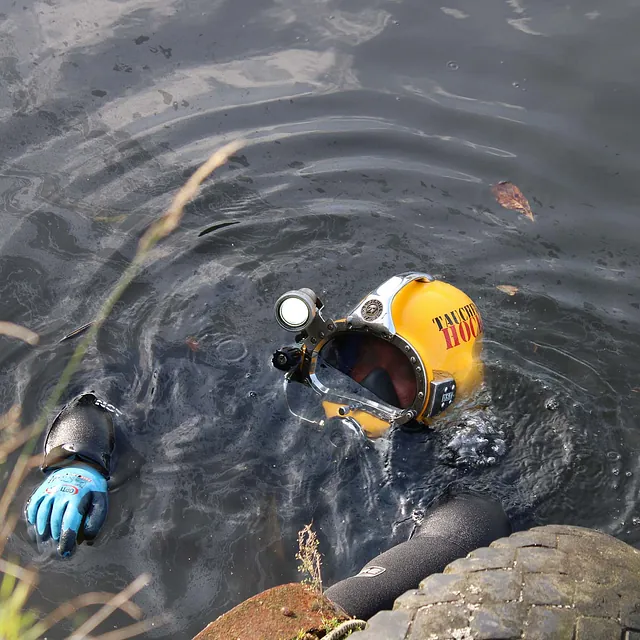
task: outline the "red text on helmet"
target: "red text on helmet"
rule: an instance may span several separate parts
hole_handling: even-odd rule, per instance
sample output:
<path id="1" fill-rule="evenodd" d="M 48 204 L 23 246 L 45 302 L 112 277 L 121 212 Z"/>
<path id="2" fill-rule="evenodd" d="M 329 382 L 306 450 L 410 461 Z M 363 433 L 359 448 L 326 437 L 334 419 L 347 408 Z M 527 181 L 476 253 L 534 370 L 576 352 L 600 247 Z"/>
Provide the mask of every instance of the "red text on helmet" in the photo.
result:
<path id="1" fill-rule="evenodd" d="M 445 341 L 447 350 L 458 346 L 478 337 L 484 330 L 482 319 L 475 305 L 471 303 L 457 309 L 433 318 L 432 322 L 437 325 Z"/>

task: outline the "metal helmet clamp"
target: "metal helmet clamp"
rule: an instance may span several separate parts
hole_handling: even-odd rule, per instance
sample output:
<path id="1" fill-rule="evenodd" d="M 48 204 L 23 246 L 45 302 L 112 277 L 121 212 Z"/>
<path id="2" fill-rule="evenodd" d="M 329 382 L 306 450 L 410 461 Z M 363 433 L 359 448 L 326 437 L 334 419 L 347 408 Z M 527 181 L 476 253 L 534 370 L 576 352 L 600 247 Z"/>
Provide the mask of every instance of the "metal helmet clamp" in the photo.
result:
<path id="1" fill-rule="evenodd" d="M 297 347 L 283 347 L 274 354 L 273 365 L 285 372 L 287 382 L 299 382 L 311 388 L 320 399 L 326 418 L 339 417 L 351 422 L 372 438 L 382 436 L 391 426 L 406 424 L 414 420 L 425 425 L 453 404 L 454 400 L 470 393 L 482 380 L 482 365 L 480 355 L 483 323 L 475 304 L 460 290 L 425 273 L 410 272 L 391 277 L 361 300 L 344 319 L 334 320 L 323 315 L 324 305 L 311 289 L 290 290 L 279 298 L 275 306 L 276 319 L 283 328 L 296 333 Z M 324 373 L 328 370 L 337 370 L 366 389 L 374 389 L 374 394 L 353 393 L 339 383 L 329 383 Z M 385 392 L 380 392 L 369 383 L 374 377 Z"/>

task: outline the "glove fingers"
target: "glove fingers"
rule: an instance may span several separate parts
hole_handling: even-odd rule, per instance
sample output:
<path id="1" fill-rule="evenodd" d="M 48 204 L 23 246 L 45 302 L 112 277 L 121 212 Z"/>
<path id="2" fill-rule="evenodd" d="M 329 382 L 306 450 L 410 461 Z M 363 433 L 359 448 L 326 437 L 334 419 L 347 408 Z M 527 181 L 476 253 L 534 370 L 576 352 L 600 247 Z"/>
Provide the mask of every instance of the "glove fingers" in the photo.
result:
<path id="1" fill-rule="evenodd" d="M 77 535 L 85 512 L 89 504 L 90 494 L 86 494 L 77 505 L 70 503 L 64 513 L 61 523 L 61 531 L 58 548 L 59 553 L 64 557 L 68 557 L 75 551 Z"/>
<path id="2" fill-rule="evenodd" d="M 29 540 L 33 543 L 37 543 L 38 538 L 36 530 L 35 525 L 28 523 L 27 526 L 27 533 Z"/>
<path id="3" fill-rule="evenodd" d="M 72 508 L 66 500 L 59 499 L 54 502 L 50 520 L 51 536 L 57 542 L 60 537 L 63 518 L 67 508 Z"/>
<path id="4" fill-rule="evenodd" d="M 36 490 L 27 503 L 25 510 L 25 514 L 28 522 L 32 525 L 35 525 L 36 521 L 36 515 L 39 507 L 42 502 L 46 496 L 46 494 L 43 494 L 34 499 L 36 494 L 37 490 Z"/>
<path id="5" fill-rule="evenodd" d="M 92 492 L 93 499 L 88 509 L 84 525 L 84 535 L 87 540 L 93 540 L 98 534 L 106 519 L 108 508 L 108 495 L 104 492 Z"/>
<path id="6" fill-rule="evenodd" d="M 49 537 L 50 533 L 50 517 L 54 501 L 54 496 L 46 495 L 38 509 L 36 519 L 36 526 L 38 535 L 41 537 L 42 541 L 46 541 Z"/>
<path id="7" fill-rule="evenodd" d="M 58 547 L 58 552 L 61 556 L 65 558 L 71 556 L 75 552 L 76 546 L 76 540 L 77 532 L 71 529 L 67 529 L 62 531 L 59 542 Z"/>

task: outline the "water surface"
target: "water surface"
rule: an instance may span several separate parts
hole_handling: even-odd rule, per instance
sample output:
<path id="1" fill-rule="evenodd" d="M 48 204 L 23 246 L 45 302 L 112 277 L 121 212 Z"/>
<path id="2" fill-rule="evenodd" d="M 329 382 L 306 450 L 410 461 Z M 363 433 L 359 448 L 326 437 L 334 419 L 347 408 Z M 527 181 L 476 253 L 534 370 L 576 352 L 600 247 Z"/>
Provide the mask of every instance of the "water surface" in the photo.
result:
<path id="1" fill-rule="evenodd" d="M 149 638 L 189 638 L 210 620 L 257 591 L 296 578 L 296 532 L 312 518 L 320 538 L 326 584 L 348 576 L 378 552 L 407 536 L 410 523 L 445 490 L 474 489 L 500 498 L 517 527 L 553 522 L 595 527 L 640 544 L 638 409 L 640 405 L 638 155 L 637 27 L 640 8 L 636 0 L 609 2 L 448 1 L 442 8 L 413 0 L 116 1 L 26 0 L 0 8 L 0 316 L 42 334 L 37 349 L 1 339 L 0 411 L 23 402 L 27 420 L 41 408 L 75 345 L 59 338 L 90 320 L 130 260 L 143 229 L 167 206 L 175 190 L 217 146 L 241 136 L 249 143 L 187 209 L 182 226 L 158 251 L 118 305 L 69 390 L 68 397 L 93 388 L 119 409 L 120 459 L 105 534 L 66 563 L 36 553 L 19 527 L 9 551 L 40 566 L 41 583 L 33 603 L 47 610 L 86 590 L 117 590 L 145 571 L 155 580 L 136 600 L 150 614 L 169 613 L 170 623 Z M 269 365 L 271 352 L 287 338 L 272 319 L 272 302 L 286 289 L 307 285 L 324 294 L 328 308 L 337 315 L 395 272 L 423 269 L 466 290 L 485 317 L 490 418 L 506 435 L 506 453 L 491 466 L 453 466 L 441 460 L 460 429 L 451 423 L 440 436 L 398 434 L 373 444 L 340 429 L 310 429 L 286 412 L 279 375 Z M 531 201 L 535 223 L 496 204 L 489 185 L 506 178 L 519 186 Z M 35 471 L 20 493 L 25 500 L 40 477 Z M 202 231 L 223 221 L 239 223 L 201 236 Z M 513 298 L 495 288 L 507 284 L 520 288 Z"/>

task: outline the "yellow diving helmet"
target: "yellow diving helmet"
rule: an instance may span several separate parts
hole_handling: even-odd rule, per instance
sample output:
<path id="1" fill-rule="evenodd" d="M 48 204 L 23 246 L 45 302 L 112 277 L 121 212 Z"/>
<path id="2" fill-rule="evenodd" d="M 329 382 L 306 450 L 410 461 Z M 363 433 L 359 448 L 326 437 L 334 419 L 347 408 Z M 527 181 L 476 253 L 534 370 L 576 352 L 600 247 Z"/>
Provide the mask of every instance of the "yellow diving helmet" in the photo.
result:
<path id="1" fill-rule="evenodd" d="M 326 418 L 341 417 L 360 429 L 370 438 L 380 437 L 392 426 L 416 421 L 425 424 L 451 406 L 455 399 L 469 395 L 481 382 L 483 369 L 480 357 L 483 322 L 475 305 L 468 296 L 455 287 L 423 273 L 405 273 L 390 278 L 358 303 L 345 319 L 335 321 L 323 316 L 324 305 L 311 289 L 300 289 L 287 292 L 278 299 L 275 306 L 276 319 L 284 329 L 297 333 L 297 347 L 283 347 L 274 354 L 273 365 L 286 372 L 286 381 L 301 383 L 312 390 L 320 400 Z"/>

